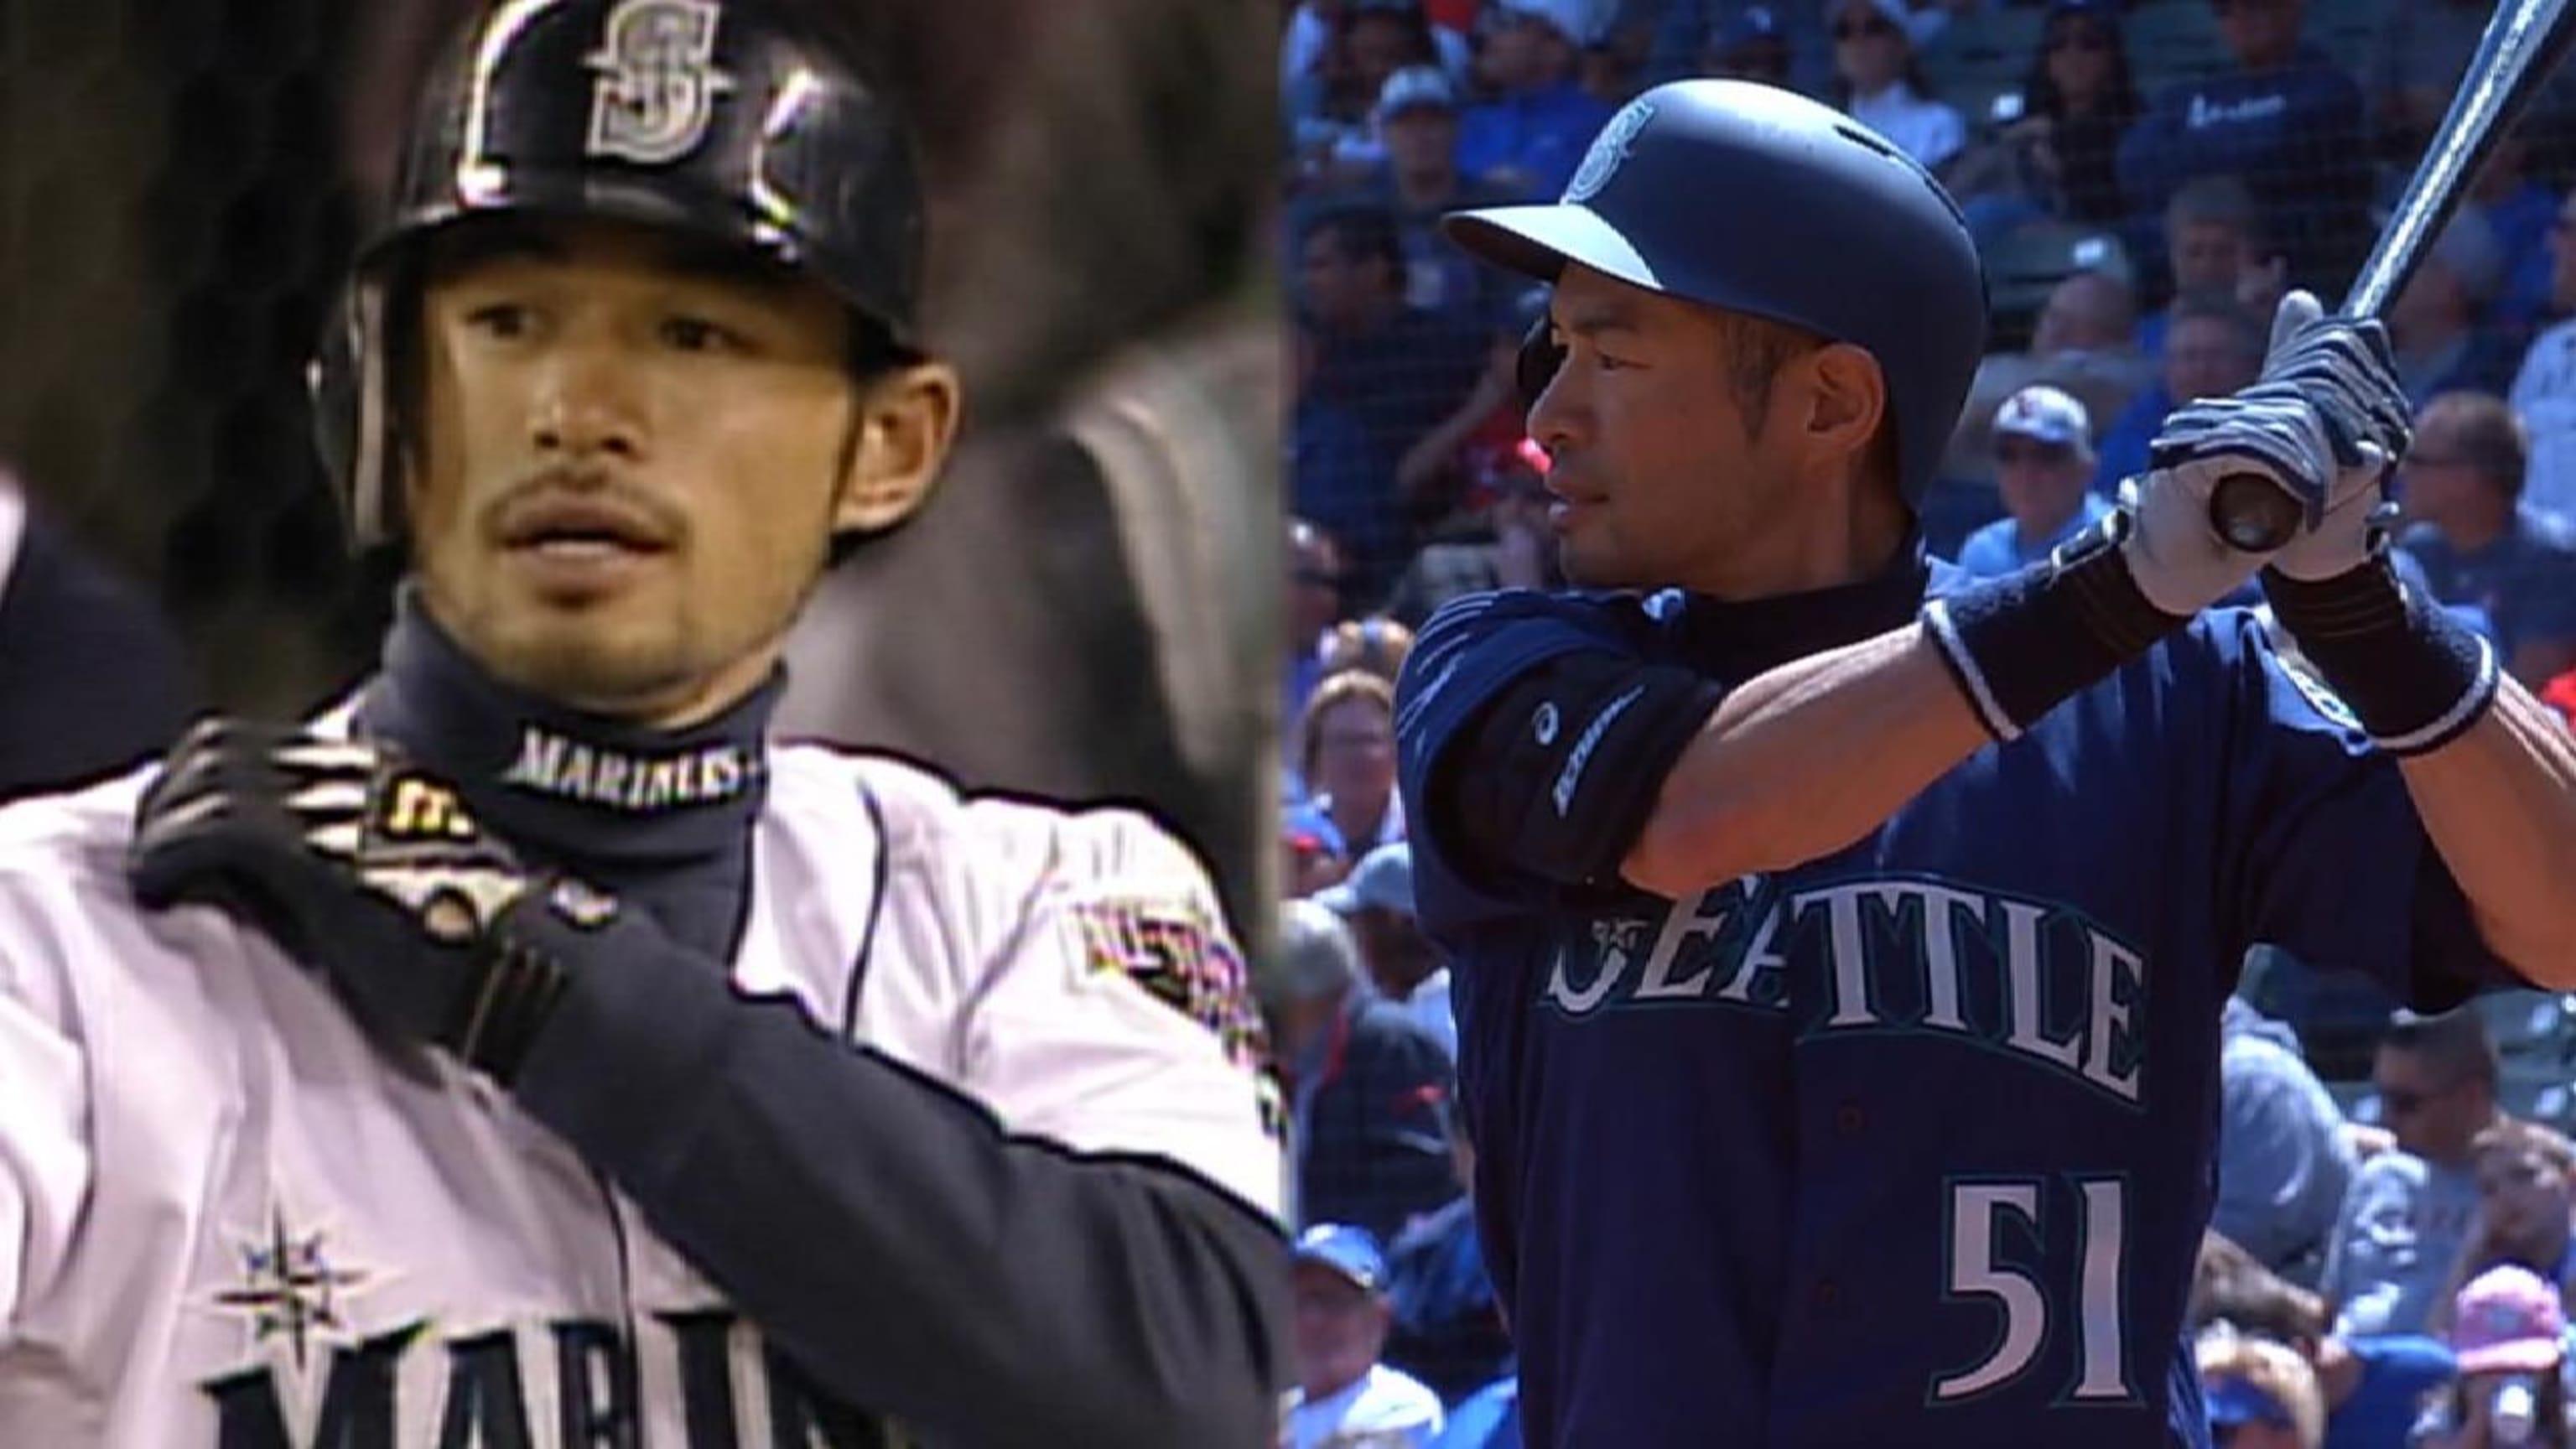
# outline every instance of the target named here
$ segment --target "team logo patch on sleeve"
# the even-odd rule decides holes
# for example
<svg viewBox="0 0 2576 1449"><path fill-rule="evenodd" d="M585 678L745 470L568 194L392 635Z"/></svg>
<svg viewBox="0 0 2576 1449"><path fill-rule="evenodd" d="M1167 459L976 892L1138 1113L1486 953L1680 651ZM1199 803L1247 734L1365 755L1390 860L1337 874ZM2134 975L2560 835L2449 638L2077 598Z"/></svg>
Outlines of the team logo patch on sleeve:
<svg viewBox="0 0 2576 1449"><path fill-rule="evenodd" d="M1241 954L1198 908L1177 904L1121 900L1088 904L1076 909L1089 971L1123 975L1153 997L1217 1036L1230 1063L1258 1070L1267 1060L1266 1034L1248 989L1248 970Z"/></svg>
<svg viewBox="0 0 2576 1449"><path fill-rule="evenodd" d="M2345 729L2363 731L2363 725L2346 702L2304 660L2284 655L2277 657L2282 670L2304 698L2327 721Z"/></svg>

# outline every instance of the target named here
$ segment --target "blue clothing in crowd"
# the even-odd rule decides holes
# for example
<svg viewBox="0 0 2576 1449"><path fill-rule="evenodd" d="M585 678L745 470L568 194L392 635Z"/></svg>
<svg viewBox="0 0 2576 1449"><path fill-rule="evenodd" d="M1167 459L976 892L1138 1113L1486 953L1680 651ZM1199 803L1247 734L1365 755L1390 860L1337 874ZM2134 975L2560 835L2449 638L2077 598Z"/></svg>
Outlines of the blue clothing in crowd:
<svg viewBox="0 0 2576 1449"><path fill-rule="evenodd" d="M2517 509L2512 527L2499 538L2471 552L2461 553L2433 526L2421 523L2404 534L2404 546L2417 557L2434 597L2446 603L2472 605L2486 613L2498 650L2509 662L2518 646L2531 641L2576 640L2576 529L2562 516L2526 505Z"/></svg>
<svg viewBox="0 0 2576 1449"><path fill-rule="evenodd" d="M1509 1378L1493 1383L1458 1405L1449 1415L1443 1434L1434 1443L1434 1449L1521 1449L1517 1378Z"/></svg>
<svg viewBox="0 0 2576 1449"><path fill-rule="evenodd" d="M1554 88L1532 94L1507 96L1471 105L1462 114L1455 154L1460 173L1472 179L1489 179L1498 169L1527 179L1519 200L1552 200L1562 194L1594 136L1612 113L1610 107L1570 80Z"/></svg>
<svg viewBox="0 0 2576 1449"><path fill-rule="evenodd" d="M2324 1443L2334 1449L2406 1449L2423 1395L2455 1378L2456 1366L2451 1348L2435 1338L2409 1334L2346 1339L2346 1346L2361 1363L2361 1377L2350 1397L2332 1409L2326 1421Z"/></svg>
<svg viewBox="0 0 2576 1449"><path fill-rule="evenodd" d="M2317 1283L2357 1162L2342 1132L2343 1113L2304 1059L2297 1035L2285 1024L2266 1017L2237 995L2230 997L2221 1016L2221 1107L2217 1193L2210 1225L2277 1273L2309 1287Z"/></svg>
<svg viewBox="0 0 2576 1449"><path fill-rule="evenodd" d="M1975 530L1961 546L1956 563L1971 575L1998 576L2019 571L2046 558L2052 550L2110 513L2111 502L2097 493L2085 493L2076 512L2057 530L2035 543L2024 543L2018 521L2006 516Z"/></svg>
<svg viewBox="0 0 2576 1449"><path fill-rule="evenodd" d="M2182 183L2208 175L2241 177L2265 207L2271 239L2290 256L2294 282L2331 288L2371 236L2366 213L2370 184L2363 94L2356 82L2321 52L2304 46L2288 65L2258 73L2234 69L2177 82L2163 90L2121 145L2118 168L2122 187L2135 212L2156 216Z"/></svg>
<svg viewBox="0 0 2576 1449"><path fill-rule="evenodd" d="M2106 498L2116 498L2120 483L2126 478L2143 474L2147 470L2151 443L2176 405L2164 383L2158 379L2142 389L2097 440L2097 466L2092 489Z"/></svg>

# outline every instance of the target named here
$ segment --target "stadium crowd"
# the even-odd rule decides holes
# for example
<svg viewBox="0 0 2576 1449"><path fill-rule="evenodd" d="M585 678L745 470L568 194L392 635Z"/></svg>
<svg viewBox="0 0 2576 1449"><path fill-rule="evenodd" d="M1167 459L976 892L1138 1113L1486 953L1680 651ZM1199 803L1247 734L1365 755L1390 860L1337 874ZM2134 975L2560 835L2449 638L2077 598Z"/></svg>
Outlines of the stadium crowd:
<svg viewBox="0 0 2576 1449"><path fill-rule="evenodd" d="M1543 448L1525 435L1513 364L1546 299L1472 263L1437 230L1454 207L1555 198L1616 108L1650 85L1693 74L1787 86L1837 105L1936 172L1957 198L1988 266L1990 349L1921 519L1927 549L1978 573L2021 569L2103 512L2176 405L2252 381L2276 301L2291 286L2340 297L2449 102L2490 10L2473 0L1361 0L1291 4L1282 33L1284 250L1295 327L1281 685L1284 950L1267 1005L1298 1128L1302 1383L1291 1445L1514 1445L1510 1343L1481 1272L1463 1184L1472 1146L1445 1105L1455 1040L1439 952L1413 927L1410 862L1396 780L1391 684L1422 621L1459 594L1555 584ZM2568 1414L2576 1197L2576 1016L2540 992L2502 992L2440 1017L2413 1017L2367 983L2261 945L2246 958L2224 1027L2222 1161L2194 1310L2216 1442L2309 1449L2576 1443ZM2555 81L2498 151L2385 320L2418 419L2400 474L2402 566L2489 637L2517 678L2576 716L2576 87Z"/></svg>

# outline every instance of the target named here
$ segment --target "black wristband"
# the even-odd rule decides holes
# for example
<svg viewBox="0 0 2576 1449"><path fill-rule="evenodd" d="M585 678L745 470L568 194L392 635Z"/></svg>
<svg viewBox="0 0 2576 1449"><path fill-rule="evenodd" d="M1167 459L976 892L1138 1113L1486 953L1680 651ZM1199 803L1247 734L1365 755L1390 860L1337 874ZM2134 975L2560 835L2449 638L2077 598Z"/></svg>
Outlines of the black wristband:
<svg viewBox="0 0 2576 1449"><path fill-rule="evenodd" d="M2047 563L2014 574L1982 580L1960 592L1926 602L1922 618L1941 655L1988 730L1999 740L2010 741L2062 702L2112 674L2189 621L2156 608L2139 589L2119 546L2131 524L2124 508L2114 511L2056 551Z"/></svg>
<svg viewBox="0 0 2576 1449"><path fill-rule="evenodd" d="M2301 653L2348 707L2378 749L2403 757L2438 749L2474 724L2492 704L2503 677L2492 646L2428 597L2404 585L2383 551L2358 568L2323 581L2302 581L2267 568L2263 586L2277 619L2298 643Z"/></svg>

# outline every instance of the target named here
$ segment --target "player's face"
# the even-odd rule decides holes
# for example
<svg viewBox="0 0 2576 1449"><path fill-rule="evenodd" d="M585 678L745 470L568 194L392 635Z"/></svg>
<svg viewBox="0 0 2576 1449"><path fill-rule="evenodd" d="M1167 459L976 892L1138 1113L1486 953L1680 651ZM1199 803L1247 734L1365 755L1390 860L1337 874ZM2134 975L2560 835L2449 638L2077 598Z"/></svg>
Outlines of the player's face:
<svg viewBox="0 0 2576 1449"><path fill-rule="evenodd" d="M583 709L674 723L720 710L764 678L837 529L891 522L919 501L944 451L954 410L954 379L937 369L898 374L863 391L852 379L847 311L817 285L635 228L599 223L504 221L457 228L435 244L421 306L419 352L425 436L408 494L417 570L430 612L500 677Z"/></svg>
<svg viewBox="0 0 2576 1449"><path fill-rule="evenodd" d="M1294 1275L1296 1352L1302 1386L1310 1398L1326 1396L1358 1380L1378 1359L1391 1317L1387 1305L1336 1272L1318 1263L1298 1262Z"/></svg>
<svg viewBox="0 0 2576 1449"><path fill-rule="evenodd" d="M1364 810L1381 809L1395 787L1396 757L1393 724L1385 709L1374 699L1361 697L1342 700L1328 709L1317 719L1315 788L1332 796L1336 802Z"/></svg>
<svg viewBox="0 0 2576 1449"><path fill-rule="evenodd" d="M1529 415L1529 432L1550 454L1551 521L1566 576L1580 585L1602 587L1684 586L1721 597L1749 597L1834 582L1853 534L1853 486L1841 479L1869 438L1883 393L1857 396L1847 384L1854 365L1877 374L1857 348L1827 348L1793 359L1777 370L1757 416L1735 373L1742 323L1717 312L1643 291L1581 266L1568 266L1555 289L1550 320L1567 355Z"/></svg>
<svg viewBox="0 0 2576 1449"><path fill-rule="evenodd" d="M2008 514L2024 524L2050 530L2073 513L2090 481L2091 466L2071 445L2009 434L1998 437L1995 444L1998 494Z"/></svg>
<svg viewBox="0 0 2576 1449"><path fill-rule="evenodd" d="M2531 1150L2511 1151L2498 1149L2481 1153L2476 1167L2482 1210L2499 1244L2525 1246L2544 1252L2563 1246L2569 1234L2571 1205L2569 1180L2549 1158Z"/></svg>

